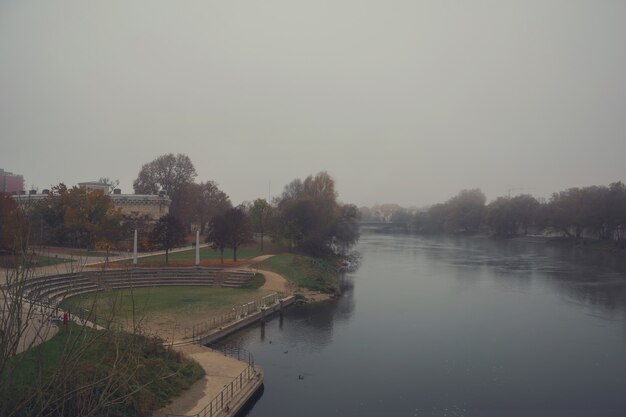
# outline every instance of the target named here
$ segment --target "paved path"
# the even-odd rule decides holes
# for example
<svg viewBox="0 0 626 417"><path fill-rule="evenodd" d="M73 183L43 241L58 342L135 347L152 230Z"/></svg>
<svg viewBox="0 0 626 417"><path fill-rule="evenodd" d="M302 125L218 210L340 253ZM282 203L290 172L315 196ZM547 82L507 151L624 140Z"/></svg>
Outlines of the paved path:
<svg viewBox="0 0 626 417"><path fill-rule="evenodd" d="M105 258L100 256L82 256L70 255L66 253L56 253L52 250L50 251L41 251L40 254L47 256L58 256L58 257L72 260L72 262L67 262L54 265L33 268L33 277L62 274L82 271L86 267L93 267L105 264ZM128 253L123 255L109 256L108 263L134 259L132 253ZM138 253L138 258L142 258L159 255L164 255L166 251L145 252ZM173 253L192 250L195 248L194 245L170 250L169 253ZM200 248L206 247L209 245L203 244Z"/></svg>
<svg viewBox="0 0 626 417"><path fill-rule="evenodd" d="M279 292L288 293L292 292L292 289L285 277L277 273L258 268L255 265L268 259L275 256L274 254L269 254L263 255L250 259L247 263L228 269L233 270L245 271L264 274L265 282L261 289L269 290Z"/></svg>
<svg viewBox="0 0 626 417"><path fill-rule="evenodd" d="M163 417L169 414L188 415L195 415L201 411L228 385L247 368L248 364L227 356L218 351L215 351L203 346L192 344L190 345L177 346L176 349L180 351L200 364L205 371L205 376L200 380L195 383L186 391L181 395L175 398L168 406L156 411L153 415L155 417Z"/></svg>

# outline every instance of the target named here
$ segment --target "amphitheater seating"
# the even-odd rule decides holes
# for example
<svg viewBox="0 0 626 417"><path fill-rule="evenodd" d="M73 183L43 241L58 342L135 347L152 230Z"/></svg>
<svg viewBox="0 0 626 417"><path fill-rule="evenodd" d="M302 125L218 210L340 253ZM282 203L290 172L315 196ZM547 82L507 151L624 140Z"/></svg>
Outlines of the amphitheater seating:
<svg viewBox="0 0 626 417"><path fill-rule="evenodd" d="M80 272L30 278L26 285L26 295L32 300L52 304L56 304L65 298L84 293L100 291L110 289L190 285L219 286L235 288L245 285L252 277L254 273L243 271L222 270L218 268L202 267L174 267L170 268L142 268L95 270L87 270ZM217 279L218 275L222 278Z"/></svg>
<svg viewBox="0 0 626 417"><path fill-rule="evenodd" d="M242 271L232 271L234 272L229 272L225 280L221 284L222 287L233 287L237 288L244 285L254 276L254 272Z"/></svg>

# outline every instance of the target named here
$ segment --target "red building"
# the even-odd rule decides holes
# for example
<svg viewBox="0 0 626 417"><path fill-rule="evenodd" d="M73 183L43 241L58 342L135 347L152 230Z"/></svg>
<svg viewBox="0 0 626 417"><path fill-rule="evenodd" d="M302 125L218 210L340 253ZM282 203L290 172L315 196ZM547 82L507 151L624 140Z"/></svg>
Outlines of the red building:
<svg viewBox="0 0 626 417"><path fill-rule="evenodd" d="M10 172L7 172L0 168L0 192L9 194L16 193L18 194L24 190L24 180L22 175L16 175Z"/></svg>

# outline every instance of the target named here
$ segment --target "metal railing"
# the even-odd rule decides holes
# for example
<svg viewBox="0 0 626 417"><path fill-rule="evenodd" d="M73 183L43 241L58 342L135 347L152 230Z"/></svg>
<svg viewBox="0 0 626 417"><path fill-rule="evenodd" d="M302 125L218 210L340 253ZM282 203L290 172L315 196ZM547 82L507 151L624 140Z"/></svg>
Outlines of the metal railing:
<svg viewBox="0 0 626 417"><path fill-rule="evenodd" d="M212 330L220 327L228 323L233 322L249 315L257 312L264 308L276 305L280 299L284 298L285 294L275 292L263 297L238 306L233 307L231 311L212 317L205 321L199 323L193 324L191 328L184 328L184 332L185 338L191 338L193 342L199 341Z"/></svg>
<svg viewBox="0 0 626 417"><path fill-rule="evenodd" d="M222 343L218 342L213 342L206 346L214 350L217 350L223 353L225 356L229 356L238 360L247 362L250 365L254 365L254 358L251 352L246 349L236 346Z"/></svg>
<svg viewBox="0 0 626 417"><path fill-rule="evenodd" d="M230 402L236 395L242 391L249 381L257 377L256 370L253 365L249 365L239 375L232 380L230 384L225 386L226 387L198 413L191 415L167 414L168 417L213 417L218 415L223 411L230 411Z"/></svg>

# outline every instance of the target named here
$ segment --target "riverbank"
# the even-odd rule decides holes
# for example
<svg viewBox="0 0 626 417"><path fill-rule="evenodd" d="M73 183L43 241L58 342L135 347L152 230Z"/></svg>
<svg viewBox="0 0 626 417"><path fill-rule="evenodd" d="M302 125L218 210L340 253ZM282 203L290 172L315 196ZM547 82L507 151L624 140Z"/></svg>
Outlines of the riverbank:
<svg viewBox="0 0 626 417"><path fill-rule="evenodd" d="M261 270L274 272L286 278L292 292L299 292L314 297L314 294L326 294L328 297L340 294L340 290L338 280L338 274L343 258L338 257L326 258L316 258L306 255L290 253L282 253L266 259L254 266Z"/></svg>
<svg viewBox="0 0 626 417"><path fill-rule="evenodd" d="M264 274L265 282L261 289L270 290L291 294L297 293L298 297L289 295L278 303L272 306L239 319L222 327L213 330L206 335L202 337L199 344L190 345L188 340L183 340L176 343L178 349L199 363L205 370L206 376L203 380L199 381L186 392L172 401L169 405L155 413L153 417L163 417L170 414L187 415L193 415L205 411L220 393L219 388L227 385L222 378L225 374L230 377L241 370L242 363L237 364L233 359L203 346L228 336L262 320L269 319L273 314L281 313L283 309L296 302L296 298L308 302L318 302L332 299L334 295L297 287L285 277L279 273L258 268L261 264L275 255L265 255L253 259L249 265L245 265L242 269ZM224 416L235 415L238 410L245 405L263 383L263 372L260 367L254 366L257 376L228 403L228 411L224 411ZM215 380L211 382L211 376L215 376Z"/></svg>
<svg viewBox="0 0 626 417"><path fill-rule="evenodd" d="M430 237L438 236L495 239L505 241L509 240L526 242L552 244L572 247L606 251L621 254L626 250L626 240L603 240L587 238L580 238L561 236L550 236L534 234L507 236L498 236L482 232L468 233L445 233L423 234L399 225L388 224L390 225L364 225L363 229L375 234L381 234L400 235Z"/></svg>
<svg viewBox="0 0 626 417"><path fill-rule="evenodd" d="M517 236L510 238L517 241L541 243L577 247L595 250L600 250L621 253L626 250L626 241L603 240L580 238L581 239L566 237L551 237L540 235L528 235L524 236Z"/></svg>

